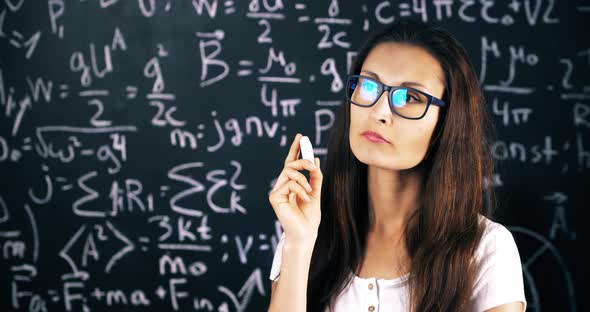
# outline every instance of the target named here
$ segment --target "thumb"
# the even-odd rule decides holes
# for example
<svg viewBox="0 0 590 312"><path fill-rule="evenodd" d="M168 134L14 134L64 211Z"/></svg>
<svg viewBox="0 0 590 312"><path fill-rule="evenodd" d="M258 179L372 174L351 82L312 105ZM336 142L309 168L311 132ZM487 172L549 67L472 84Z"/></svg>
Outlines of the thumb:
<svg viewBox="0 0 590 312"><path fill-rule="evenodd" d="M320 161L318 157L314 158L314 162L318 169L311 171L310 172L310 185L312 188L313 192L312 192L314 197L318 197L321 193L321 189L323 177L320 166Z"/></svg>

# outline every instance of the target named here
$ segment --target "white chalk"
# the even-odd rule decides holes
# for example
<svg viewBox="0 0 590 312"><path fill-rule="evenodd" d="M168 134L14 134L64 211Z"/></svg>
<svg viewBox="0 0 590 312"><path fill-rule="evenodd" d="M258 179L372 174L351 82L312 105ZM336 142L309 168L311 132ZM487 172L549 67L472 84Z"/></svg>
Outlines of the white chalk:
<svg viewBox="0 0 590 312"><path fill-rule="evenodd" d="M302 156L303 159L307 159L311 161L314 165L315 163L314 155L313 151L313 148L309 139L307 136L302 136L300 139L300 148Z"/></svg>

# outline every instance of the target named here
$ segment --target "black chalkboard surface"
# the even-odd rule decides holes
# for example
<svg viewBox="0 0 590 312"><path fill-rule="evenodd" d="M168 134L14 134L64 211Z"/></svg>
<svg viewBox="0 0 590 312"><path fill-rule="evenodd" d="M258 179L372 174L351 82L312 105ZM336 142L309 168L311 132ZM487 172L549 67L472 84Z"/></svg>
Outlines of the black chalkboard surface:
<svg viewBox="0 0 590 312"><path fill-rule="evenodd" d="M588 174L590 166L590 43L586 34L590 26L590 4L586 1L299 1L263 0L233 1L197 0L191 1L51 0L47 1L0 0L0 311L264 311L270 299L269 270L281 229L267 198L291 142L297 131L309 136L321 160L336 110L343 97L343 82L361 42L370 31L397 20L410 19L441 23L466 46L478 71L499 137L492 147L498 170L493 182L499 195L498 220L513 232L523 263L528 311L588 311L590 307L583 300L588 259L583 253L588 241Z"/></svg>

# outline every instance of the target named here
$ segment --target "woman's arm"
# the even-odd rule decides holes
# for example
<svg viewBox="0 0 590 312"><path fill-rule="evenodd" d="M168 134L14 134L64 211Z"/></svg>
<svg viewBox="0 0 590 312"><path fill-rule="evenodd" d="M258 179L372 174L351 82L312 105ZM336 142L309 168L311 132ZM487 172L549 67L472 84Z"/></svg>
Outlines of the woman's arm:
<svg viewBox="0 0 590 312"><path fill-rule="evenodd" d="M307 311L307 292L309 268L315 242L315 238L307 242L291 242L286 238L283 248L282 261L281 263L280 276L277 280L272 282L271 298L268 312L274 312L278 311L285 312L303 312Z"/></svg>

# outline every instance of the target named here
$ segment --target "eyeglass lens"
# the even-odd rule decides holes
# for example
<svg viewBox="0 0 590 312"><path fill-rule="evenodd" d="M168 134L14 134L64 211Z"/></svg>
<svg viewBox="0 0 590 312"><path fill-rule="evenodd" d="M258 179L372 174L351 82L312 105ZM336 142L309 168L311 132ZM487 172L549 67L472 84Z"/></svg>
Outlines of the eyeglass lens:
<svg viewBox="0 0 590 312"><path fill-rule="evenodd" d="M428 98L423 94L411 88L399 88L390 93L390 103L393 107L391 108L404 117L415 118L422 116L426 109L428 102ZM363 77L354 77L349 80L347 88L347 97L355 104L365 106L371 106L376 102L383 88L382 84L375 80Z"/></svg>

